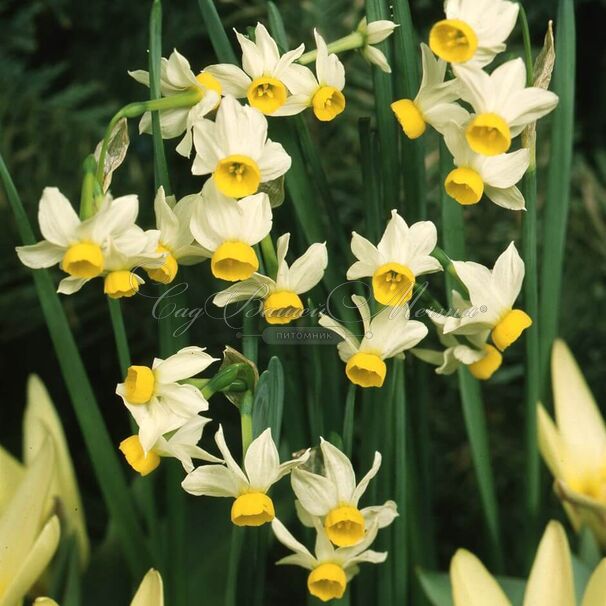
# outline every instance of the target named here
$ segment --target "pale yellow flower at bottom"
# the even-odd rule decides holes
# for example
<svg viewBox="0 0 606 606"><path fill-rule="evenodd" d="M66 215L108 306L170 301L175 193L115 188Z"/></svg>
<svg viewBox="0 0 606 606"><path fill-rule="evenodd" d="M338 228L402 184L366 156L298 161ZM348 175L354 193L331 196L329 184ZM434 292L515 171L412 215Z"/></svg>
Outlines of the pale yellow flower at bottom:
<svg viewBox="0 0 606 606"><path fill-rule="evenodd" d="M129 606L164 606L163 583L160 573L154 569L150 569L143 579L133 599ZM39 597L34 602L34 606L60 606L57 602L50 598L46 597Z"/></svg>
<svg viewBox="0 0 606 606"><path fill-rule="evenodd" d="M589 526L602 546L606 547L606 428L598 407L573 356L563 341L557 340L554 344L552 352L552 376L554 400L557 425L542 406L538 406L539 445L543 458L555 478L556 489L576 530L585 525Z"/></svg>
<svg viewBox="0 0 606 606"><path fill-rule="evenodd" d="M571 555L565 532L560 523L551 521L547 527L539 546L525 591L524 606L576 606ZM451 561L450 572L454 606L511 606L511 603L497 581L488 571L477 557L463 549L459 549ZM586 589L584 598L581 606L604 606L604 589L606 585L606 558L595 570Z"/></svg>

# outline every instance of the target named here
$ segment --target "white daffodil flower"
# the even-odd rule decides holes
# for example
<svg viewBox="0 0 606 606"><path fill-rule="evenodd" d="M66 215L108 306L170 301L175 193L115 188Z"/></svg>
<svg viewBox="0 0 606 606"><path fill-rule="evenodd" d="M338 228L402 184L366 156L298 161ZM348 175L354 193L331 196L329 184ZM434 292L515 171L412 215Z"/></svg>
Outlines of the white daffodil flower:
<svg viewBox="0 0 606 606"><path fill-rule="evenodd" d="M474 377L481 380L489 380L502 364L502 354L493 346L487 343L491 330L481 329L478 333L466 335L463 341L451 334L444 334L444 325L448 320L448 316L427 310L427 314L435 325L438 337L445 350L439 351L420 348L415 348L410 352L423 361L436 366L436 374L449 375L453 373L462 365L467 366ZM470 302L463 299L457 291L452 291L452 306L457 316L461 317L467 313L474 313L473 307Z"/></svg>
<svg viewBox="0 0 606 606"><path fill-rule="evenodd" d="M259 268L259 261L253 247L270 233L272 225L271 203L267 194L263 192L242 198L237 201L222 194L217 188L213 180L207 180L201 193L202 201L195 206L191 219L190 228L197 242L208 251L211 258L211 270L214 276L220 279L233 282L250 278Z"/></svg>
<svg viewBox="0 0 606 606"><path fill-rule="evenodd" d="M552 521L548 525L539 546L525 591L524 602L525 606L576 606L572 560L566 532L559 522ZM511 602L495 579L476 556L464 549L460 549L451 560L450 575L454 606L512 606ZM606 586L606 559L604 559L594 571L585 590L581 606L603 606Z"/></svg>
<svg viewBox="0 0 606 606"><path fill-rule="evenodd" d="M363 34L365 41L360 51L362 55L370 64L374 64L386 73L391 73L391 69L384 53L373 46L387 39L398 25L391 21L387 20L380 20L368 23L365 16L358 25L357 32Z"/></svg>
<svg viewBox="0 0 606 606"><path fill-rule="evenodd" d="M218 106L220 102L220 97L223 91L220 82L206 69L197 75L192 71L188 60L175 49L168 59L161 58L160 90L163 97L169 97L191 91L197 91L199 95L199 101L190 107L181 107L166 109L159 112L161 134L164 139L170 139L175 138L185 133L184 137L177 147L177 152L186 157L190 156L192 145L192 136L191 131L194 124ZM151 112L146 112L141 119L138 132L151 134L152 130ZM136 70L127 72L138 82L149 87L149 72L142 70Z"/></svg>
<svg viewBox="0 0 606 606"><path fill-rule="evenodd" d="M264 25L258 23L255 29L255 42L236 31L236 35L242 50L242 63L243 69L230 64L221 64L209 66L206 71L211 74L220 82L225 93L236 98L247 98L250 105L266 115L272 115L285 104L288 94L288 87L285 76L293 62L297 60L304 52L304 44L293 50L280 55L277 44L270 35Z"/></svg>
<svg viewBox="0 0 606 606"><path fill-rule="evenodd" d="M293 115L301 112L311 106L316 117L321 121L331 121L344 111L346 102L342 91L345 85L345 68L335 53L329 55L326 43L320 34L314 30L317 49L316 66L316 75L307 67L294 64L284 75L284 79L292 95L281 108L276 111L274 115L279 116Z"/></svg>
<svg viewBox="0 0 606 606"><path fill-rule="evenodd" d="M307 585L309 593L324 602L335 599L340 599L344 594L348 583L359 571L358 565L362 563L369 563L378 564L384 562L388 556L387 552L378 552L368 549L377 536L378 524L370 526L363 540L356 545L351 547L334 548L322 527L318 526L317 531L314 555L288 531L279 519L275 518L272 522L272 529L278 541L294 553L279 560L276 565L294 565L299 566L310 571L307 581Z"/></svg>
<svg viewBox="0 0 606 606"><path fill-rule="evenodd" d="M492 156L487 156L475 153L467 143L464 130L459 126L452 124L445 129L444 140L453 158L456 167L447 175L444 185L447 193L461 205L470 205L478 203L484 194L497 205L512 210L525 210L524 196L515 184L521 180L528 168L530 159L529 150L524 148L514 152Z"/></svg>
<svg viewBox="0 0 606 606"><path fill-rule="evenodd" d="M210 252L194 243L194 237L190 228L190 221L195 208L203 204L202 197L197 194L189 195L183 198L171 207L167 201L163 186L157 191L154 203L157 230L159 231L159 242L157 251L166 255L163 266L147 270L150 279L163 284L169 284L175 279L180 265L192 265L203 261L210 257Z"/></svg>
<svg viewBox="0 0 606 606"><path fill-rule="evenodd" d="M122 399L137 423L139 430L138 436L144 452L148 453L156 444L160 437L183 426L201 411L208 410L208 403L199 390L192 385L178 383L178 381L190 378L202 372L217 360L206 353L204 348L192 346L186 347L164 360L155 358L151 367L143 366L129 366L125 381L117 385L116 392Z"/></svg>
<svg viewBox="0 0 606 606"><path fill-rule="evenodd" d="M358 504L370 482L378 472L381 464L381 456L379 452L375 453L372 467L357 485L354 470L348 457L331 443L321 438L321 448L326 476L299 469L293 470L291 477L292 488L299 502L298 511L303 508L303 521L308 515L320 519L330 541L339 547L348 547L357 544L365 538L368 527L376 524L379 528L391 524L397 515L397 509L394 501L388 501L382 506L359 509Z"/></svg>
<svg viewBox="0 0 606 606"><path fill-rule="evenodd" d="M310 290L320 282L328 263L326 243L313 243L302 256L289 266L285 259L289 246L290 234L286 233L277 240L277 250L278 272L275 280L257 273L253 274L249 279L234 285L216 294L212 302L221 308L231 303L256 299L263 299L262 311L266 321L270 324L286 324L301 317L304 310L304 306L299 295Z"/></svg>
<svg viewBox="0 0 606 606"><path fill-rule="evenodd" d="M150 569L143 579L133 599L129 606L164 606L164 595L162 578L158 570ZM34 606L59 606L59 604L50 598L44 597L39 597L34 602Z"/></svg>
<svg viewBox="0 0 606 606"><path fill-rule="evenodd" d="M506 49L505 43L516 24L520 4L506 0L445 0L444 7L446 19L437 22L430 31L429 44L434 53L447 62L472 64L482 68L492 62L495 56Z"/></svg>
<svg viewBox="0 0 606 606"><path fill-rule="evenodd" d="M320 314L319 324L339 335L343 340L336 346L341 360L346 363L345 372L351 382L362 387L382 387L386 376L387 368L384 360L400 355L406 350L413 348L427 335L428 329L422 322L409 320L409 310L408 305L396 307L385 307L372 318L368 304L363 297L355 295L351 299L357 307L363 321L364 335L361 341L348 329L328 315Z"/></svg>
<svg viewBox="0 0 606 606"><path fill-rule="evenodd" d="M437 243L437 231L435 225L429 221L418 222L409 227L396 210L392 210L390 220L377 247L354 231L352 235L351 251L358 260L348 269L347 280L354 280L364 277L372 277L373 296L381 304L391 306L403 305L411 299L417 276L443 270L441 264L431 254Z"/></svg>
<svg viewBox="0 0 606 606"><path fill-rule="evenodd" d="M604 522L606 514L606 427L598 406L574 358L564 342L557 339L552 349L551 370L556 420L557 426L542 405L538 406L538 430L540 451L555 480L556 491L562 500L566 511L574 527L578 531L584 526L590 527L601 545L606 547L606 526Z"/></svg>
<svg viewBox="0 0 606 606"><path fill-rule="evenodd" d="M218 188L224 195L235 198L241 198L257 193L260 184L276 179L287 172L291 164L291 158L280 144L267 139L267 121L263 114L252 107L240 105L232 96L226 96L222 102L216 116L215 122L204 119L194 125L194 144L197 152L191 171L196 175L211 174Z"/></svg>
<svg viewBox="0 0 606 606"><path fill-rule="evenodd" d="M455 79L445 82L447 63L440 59L436 59L427 45L421 43L421 49L423 73L421 85L415 99L401 99L392 103L391 107L406 136L411 139L415 139L423 135L428 123L442 134L449 123L464 124L469 118L469 113L462 107L453 101L460 99L459 82Z"/></svg>
<svg viewBox="0 0 606 606"><path fill-rule="evenodd" d="M492 341L499 351L503 351L518 339L525 330L532 325L532 320L522 309L512 309L520 292L525 272L524 264L513 242L499 257L492 270L478 263L470 262L452 261L457 275L468 290L473 313L469 312L460 317L448 317L444 323L444 333L456 335L472 335L484 330L490 330Z"/></svg>
<svg viewBox="0 0 606 606"><path fill-rule="evenodd" d="M231 521L238 526L259 526L272 521L276 515L273 502L267 493L272 485L276 483L295 468L306 462L309 457L309 450L298 458L280 464L278 451L271 435L271 430L267 429L250 444L244 457L244 471L236 462L226 444L221 425L214 438L226 465L204 465L189 473L182 483L183 490L196 496L230 497L235 499L231 509Z"/></svg>
<svg viewBox="0 0 606 606"><path fill-rule="evenodd" d="M149 451L145 452L142 446L138 435L132 435L122 441L119 448L132 468L143 476L147 475L156 469L159 465L162 457L169 457L178 459L187 473L191 472L194 468L192 459L202 460L213 463L222 463L223 461L199 447L198 444L201 440L204 428L211 420L205 417L195 415L175 431L165 436L161 436Z"/></svg>
<svg viewBox="0 0 606 606"><path fill-rule="evenodd" d="M15 606L22 603L29 590L43 573L49 564L58 546L60 537L60 524L57 515L48 516L48 499L54 477L55 452L51 440L47 437L40 446L36 456L25 473L15 493L0 516L0 597L0 606Z"/></svg>
<svg viewBox="0 0 606 606"><path fill-rule="evenodd" d="M465 134L469 145L476 153L491 156L502 154L509 150L512 139L521 133L525 127L551 112L558 104L558 96L552 92L538 87L526 87L526 68L522 59L518 58L507 62L498 67L489 75L479 67L463 65L452 67L456 76L460 81L462 97L472 105L475 113L467 125Z"/></svg>
<svg viewBox="0 0 606 606"><path fill-rule="evenodd" d="M111 200L107 196L98 212L88 220L81 221L68 199L57 188L48 187L44 189L39 206L38 217L41 233L45 239L34 245L17 247L16 251L22 263L32 269L46 268L59 264L62 270L70 276L59 284L58 292L69 294L80 289L85 282L104 273L107 268L107 254L109 241L114 239L120 242L129 242L129 247L142 249L147 244L142 231L133 232L138 211L138 201L136 196L130 195Z"/></svg>

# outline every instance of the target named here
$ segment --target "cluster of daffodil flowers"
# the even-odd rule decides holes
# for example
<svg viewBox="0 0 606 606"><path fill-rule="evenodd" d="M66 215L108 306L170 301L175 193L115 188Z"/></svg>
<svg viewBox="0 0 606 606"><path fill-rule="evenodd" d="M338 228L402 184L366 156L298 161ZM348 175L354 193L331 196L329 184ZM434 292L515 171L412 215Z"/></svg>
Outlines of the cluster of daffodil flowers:
<svg viewBox="0 0 606 606"><path fill-rule="evenodd" d="M192 174L206 178L199 191L176 200L159 187L154 200L155 228L145 230L137 225L138 196L111 197L106 182L106 159L111 128L102 143L94 168L99 178L82 199L80 214L56 188L46 188L40 201L38 218L43 241L16 249L22 262L33 269L58 265L65 274L57 290L71 295L96 278L104 279L104 292L111 298L133 297L144 282L137 270L141 268L154 283L169 284L177 278L179 267L207 261L212 276L227 283L212 299L220 309L234 302L258 300L262 317L269 324L286 325L303 317L302 296L322 281L328 262L326 243L312 243L303 255L288 263L289 233L272 238L273 212L270 188L288 173L292 160L281 144L268 138L268 122L310 110L320 122L332 121L345 111L345 68L335 52L357 48L370 63L388 73L387 58L373 45L389 37L395 26L391 21L364 22L349 36L330 45L314 30L316 49L305 54L304 44L283 54L262 23L255 26L253 39L235 32L242 51L241 66L216 63L197 73L177 50L161 61L160 99L127 107L117 117L140 117L140 133L152 132L152 112L157 112L163 139L180 138L175 150L190 161ZM309 569L308 592L324 601L342 597L360 562L382 563L388 555L370 549L378 533L398 516L394 501L360 508L360 501L382 462L377 451L371 468L358 484L350 459L328 440L320 442L321 473L310 466L311 450L282 463L269 428L255 438L243 432L243 467L233 457L220 425L215 433L216 455L199 447L212 394L230 386L235 378L228 365L207 380L197 377L218 361L199 346L187 346L168 358L130 366L116 389L138 429L118 446L132 468L144 476L154 471L165 456L179 459L186 473L182 488L193 495L232 498L231 521L237 526L259 526L270 523L277 540L293 553L277 562ZM384 385L388 360L408 352L437 367L437 374L450 374L464 364L477 379L488 380L502 364L502 354L533 322L516 304L524 277L524 264L513 241L490 268L474 262L449 259L437 245L437 228L430 220L410 224L394 210L377 245L354 231L350 247L355 261L346 272L348 281L370 279L372 300L351 296L364 328L360 337L327 313L320 314L318 324L342 338L337 348L350 383L366 388ZM513 138L554 108L558 97L543 89L526 86L526 67L521 59L509 60L489 73L485 69L503 50L517 18L518 4L504 0L446 0L446 19L432 27L428 45L421 44L423 78L417 97L394 102L392 108L407 137L418 138L430 124L443 138L456 166L443 183L447 193L462 205L478 204L484 194L498 205L511 210L524 210L525 201L517 186L532 160L526 148L511 151ZM428 297L420 277L447 269L456 280L450 312L432 304L424 306L442 347L440 351L419 347L430 331L424 322L411 319L413 296L426 303ZM604 510L603 468L586 474L549 457L572 516L584 498L599 502ZM316 531L314 554L282 524L269 489L289 475L300 523ZM473 556L458 553L452 565L455 606L474 604L465 588L466 564ZM161 604L161 578L151 571L132 604ZM27 546L44 533L58 532L54 518L43 522L40 508ZM550 446L561 440L540 409L540 420ZM149 72L138 70L129 74L142 85L150 86ZM34 577L31 572L15 591L20 592ZM55 548L51 535L42 562ZM39 467L53 458L48 452ZM555 531L550 526L544 544ZM453 78L446 79L449 63Z"/></svg>

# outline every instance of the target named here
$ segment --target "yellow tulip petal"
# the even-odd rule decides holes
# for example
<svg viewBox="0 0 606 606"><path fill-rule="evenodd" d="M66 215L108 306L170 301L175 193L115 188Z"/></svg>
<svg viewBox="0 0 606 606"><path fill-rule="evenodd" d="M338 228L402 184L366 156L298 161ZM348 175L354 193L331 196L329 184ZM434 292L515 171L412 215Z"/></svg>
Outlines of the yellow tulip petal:
<svg viewBox="0 0 606 606"><path fill-rule="evenodd" d="M0 587L8 587L21 565L28 555L35 541L44 522L44 515L52 481L55 458L54 449L50 439L46 439L40 448L38 454L32 464L28 468L21 483L0 519Z"/></svg>
<svg viewBox="0 0 606 606"><path fill-rule="evenodd" d="M7 588L5 593L0 597L0 606L12 606L19 603L45 570L55 553L60 539L60 526L58 516L53 516L46 524L31 547L25 559L19 562L20 566Z"/></svg>
<svg viewBox="0 0 606 606"><path fill-rule="evenodd" d="M79 548L82 566L85 566L89 556L89 542L87 534L84 512L78 488L77 480L60 419L45 387L41 380L33 374L28 380L27 393L27 406L25 411L23 427L23 440L24 462L29 466L40 448L45 436L49 435L53 443L56 459L55 474L51 490L52 494L61 500L62 508L70 529L75 533Z"/></svg>
<svg viewBox="0 0 606 606"><path fill-rule="evenodd" d="M159 572L153 569L151 569L145 576L138 589L136 594L133 599L130 606L164 606L163 583L162 578Z"/></svg>
<svg viewBox="0 0 606 606"><path fill-rule="evenodd" d="M22 464L7 451L0 446L0 516L10 500L15 493L19 484L23 478L25 469Z"/></svg>
<svg viewBox="0 0 606 606"><path fill-rule="evenodd" d="M590 579L582 602L582 606L606 606L606 559L604 559L596 569Z"/></svg>
<svg viewBox="0 0 606 606"><path fill-rule="evenodd" d="M571 453L580 458L583 463L589 468L601 465L606 457L606 430L603 419L581 372L566 344L558 339L554 344L552 352L552 379L557 423L561 436L568 446Z"/></svg>
<svg viewBox="0 0 606 606"><path fill-rule="evenodd" d="M576 606L570 550L568 542L564 529L560 523L551 521L548 525L538 549L525 592L524 606Z"/></svg>
<svg viewBox="0 0 606 606"><path fill-rule="evenodd" d="M477 557L468 551L460 548L451 560L450 573L453 595L454 606L511 606L510 602L497 582Z"/></svg>

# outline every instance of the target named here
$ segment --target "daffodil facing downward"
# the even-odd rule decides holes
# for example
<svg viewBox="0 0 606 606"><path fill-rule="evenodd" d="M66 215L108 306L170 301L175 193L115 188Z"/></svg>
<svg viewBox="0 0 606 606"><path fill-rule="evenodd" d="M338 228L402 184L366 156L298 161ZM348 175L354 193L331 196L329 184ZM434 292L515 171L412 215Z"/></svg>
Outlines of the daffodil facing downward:
<svg viewBox="0 0 606 606"><path fill-rule="evenodd" d="M200 412L208 410L208 403L197 388L191 385L178 383L200 373L216 361L200 347L190 346L180 350L175 354L164 360L156 358L151 367L136 365L129 367L124 382L117 385L116 392L121 398L139 426L138 439L144 454L148 453L154 448L161 436L181 428L189 422ZM123 447L131 449L130 456L134 461L136 443L132 441Z"/></svg>
<svg viewBox="0 0 606 606"><path fill-rule="evenodd" d="M522 59L518 58L502 64L489 75L479 67L466 65L454 66L453 70L461 85L461 97L470 103L475 113L465 127L465 135L470 148L476 153L488 156L497 156L508 151L514 138L522 132L525 127L541 118L553 110L558 102L558 96L551 92L537 87L526 87L526 69Z"/></svg>
<svg viewBox="0 0 606 606"><path fill-rule="evenodd" d="M505 42L513 30L518 16L519 4L506 0L445 0L444 7L446 19L437 22L430 31L429 42L432 51L442 59L450 63L470 63L482 67L492 62L495 56L506 49Z"/></svg>
<svg viewBox="0 0 606 606"><path fill-rule="evenodd" d="M435 225L429 221L418 222L409 227L396 210L392 210L390 220L380 241L376 247L366 239L353 231L351 246L352 252L358 260L348 269L347 280L355 280L364 277L372 277L373 296L377 302L391 307L406 304L412 297L417 276L439 271L443 268L431 254L437 243L437 233Z"/></svg>
<svg viewBox="0 0 606 606"><path fill-rule="evenodd" d="M538 549L525 590L524 606L576 606L575 587L570 550L565 531L559 522L552 521L548 524ZM450 574L454 606L513 606L496 579L495 579L476 556L464 549L459 549L451 561ZM582 606L603 606L606 586L606 558L601 563L592 574L584 593Z"/></svg>
<svg viewBox="0 0 606 606"><path fill-rule="evenodd" d="M304 52L303 43L296 49L280 55L277 45L263 24L258 23L255 29L255 40L253 41L236 31L236 35L242 50L242 63L243 69L230 64L220 64L209 66L206 71L213 75L221 84L225 93L237 98L246 98L251 106L267 115L274 115L286 102L288 95L287 81L285 77L291 66Z"/></svg>
<svg viewBox="0 0 606 606"><path fill-rule="evenodd" d="M192 138L191 131L194 124L218 106L223 92L220 82L206 69L196 75L192 70L187 59L175 49L168 58L161 58L160 89L163 97L173 97L190 91L194 93L190 107L177 107L165 109L159 112L161 134L164 139L171 139L186 133L177 147L177 152L186 157L190 156L192 145ZM140 133L152 133L151 112L146 112L141 119L139 126ZM142 70L136 70L128 73L138 82L149 87L149 72Z"/></svg>
<svg viewBox="0 0 606 606"><path fill-rule="evenodd" d="M337 346L340 358L346 364L345 373L351 382L362 387L381 387L386 377L387 367L385 360L402 354L406 350L413 348L427 335L428 330L423 323L409 319L409 306L385 307L372 318L368 304L363 297L353 295L352 299L362 318L364 329L364 337L360 340L347 328L325 313L320 315L319 324L339 335L343 340Z"/></svg>
<svg viewBox="0 0 606 606"><path fill-rule="evenodd" d="M266 193L260 193L242 198L237 201L222 194L211 179L204 184L201 203L196 205L191 220L191 230L197 242L204 248L208 250L211 257L211 271L216 278L232 282L249 279L259 268L259 261L253 247L269 234L272 226L272 215L269 197Z"/></svg>
<svg viewBox="0 0 606 606"><path fill-rule="evenodd" d="M299 566L310 571L307 580L307 586L309 593L324 602L343 597L348 584L358 571L358 565L362 563L369 563L378 564L384 562L388 556L387 552L377 552L369 549L376 537L379 526L375 522L368 530L364 538L354 546L348 547L334 548L321 525L316 526L316 541L313 555L304 545L294 538L290 531L276 517L272 522L272 529L278 541L294 553L279 560L276 565L294 565Z"/></svg>
<svg viewBox="0 0 606 606"><path fill-rule="evenodd" d="M275 280L257 273L253 274L249 279L234 285L216 294L213 301L218 307L224 307L231 303L258 299L262 299L262 312L265 319L269 324L287 324L301 317L304 310L304 305L299 295L311 290L322 278L328 262L326 246L324 242L312 244L302 256L289 266L285 259L289 246L290 234L285 234L277 240L278 273Z"/></svg>
<svg viewBox="0 0 606 606"><path fill-rule="evenodd" d="M307 107L311 107L317 119L324 122L333 120L345 110L346 101L342 91L345 85L345 71L343 65L335 53L329 54L327 46L321 35L314 30L317 49L316 64L316 75L307 67L301 65L293 64L284 77L292 94L281 109L277 111L275 115L291 115L301 112Z"/></svg>
<svg viewBox="0 0 606 606"><path fill-rule="evenodd" d="M522 178L529 166L529 150L524 148L511 153L502 154L495 156L485 156L474 152L468 145L464 130L459 126L451 123L444 132L445 143L453 156L455 167L447 176L444 185L447 193L461 205L471 205L479 203L484 194L497 205L512 210L525 210L525 201L523 195L516 185Z"/></svg>
<svg viewBox="0 0 606 606"><path fill-rule="evenodd" d="M238 526L260 526L273 520L275 516L274 504L268 492L272 485L306 461L309 456L308 451L300 457L280 464L278 452L271 435L271 430L267 429L249 445L244 458L244 470L237 464L225 442L221 425L214 438L226 465L205 465L197 468L188 474L182 483L183 490L196 496L228 497L234 499L231 510L231 521Z"/></svg>
<svg viewBox="0 0 606 606"><path fill-rule="evenodd" d="M577 532L584 525L589 526L602 546L606 546L606 429L602 415L577 364L564 342L557 340L552 349L551 370L556 419L555 424L542 405L538 406L539 445L542 456L554 477L556 490Z"/></svg>
<svg viewBox="0 0 606 606"><path fill-rule="evenodd" d="M162 266L146 270L152 280L164 284L168 284L174 281L180 265L191 265L205 261L210 255L209 251L195 244L190 228L191 217L195 207L203 204L202 198L199 194L188 195L172 206L168 203L163 186L157 190L154 206L157 229L159 233L158 252L166 255Z"/></svg>
<svg viewBox="0 0 606 606"><path fill-rule="evenodd" d="M292 487L299 503L298 508L304 508L304 517L311 516L320 520L329 540L339 547L350 547L358 544L365 539L369 527L375 524L379 527L387 526L398 516L394 501L388 501L384 505L359 509L359 502L370 482L378 472L381 464L381 454L375 451L373 466L357 485L353 467L347 456L329 442L321 438L320 445L324 463L325 475L316 474L301 468L294 470L291 476Z"/></svg>
<svg viewBox="0 0 606 606"><path fill-rule="evenodd" d="M458 276L469 292L471 310L462 315L450 316L444 322L444 334L463 335L472 335L484 330L489 330L494 345L499 351L503 351L516 341L526 329L532 325L532 319L522 310L513 307L521 289L525 271L524 264L513 242L499 257L492 270L477 263L452 261Z"/></svg>
<svg viewBox="0 0 606 606"><path fill-rule="evenodd" d="M428 124L434 127L438 132L443 133L445 126L451 122L462 124L468 120L469 114L464 108L453 102L460 98L459 89L459 83L456 79L445 82L447 63L440 59L436 59L427 45L421 44L423 75L421 85L415 99L401 99L392 103L391 107L406 136L411 139L417 139L425 133Z"/></svg>
<svg viewBox="0 0 606 606"><path fill-rule="evenodd" d="M291 164L291 159L280 144L267 139L267 121L263 114L252 107L240 105L236 99L226 95L221 104L214 122L204 119L194 125L194 142L196 153L192 168L193 175L211 174L218 189L226 196L234 198L241 198L257 193L260 184L276 179L287 172Z"/></svg>

